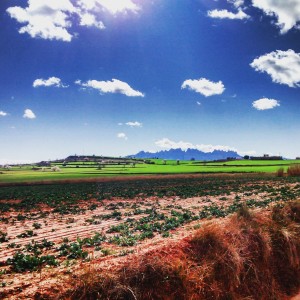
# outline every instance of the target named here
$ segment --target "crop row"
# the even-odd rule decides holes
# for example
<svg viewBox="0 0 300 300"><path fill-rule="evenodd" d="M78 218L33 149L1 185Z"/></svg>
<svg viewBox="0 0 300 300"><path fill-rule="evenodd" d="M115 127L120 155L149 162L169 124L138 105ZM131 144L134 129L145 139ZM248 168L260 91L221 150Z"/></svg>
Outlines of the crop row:
<svg viewBox="0 0 300 300"><path fill-rule="evenodd" d="M300 178L285 178L265 177L254 176L248 177L244 175L231 178L225 177L221 177L185 178L141 180L91 183L63 184L47 185L2 187L0 190L0 200L5 200L0 202L0 211L5 212L11 210L29 210L33 208L37 208L39 204L45 204L56 209L63 214L81 212L79 207L74 206L79 201L88 201L91 199L95 199L99 201L106 199L118 198L133 199L138 197L143 198L154 196L159 198L177 196L181 198L186 198L198 196L216 196L233 192L238 193L259 193L263 192L272 193L280 193L284 196L288 196L288 191L284 186L282 191L278 191L274 186L281 184L300 182ZM73 205L72 212L68 211L68 205ZM19 200L14 202L8 202L7 200Z"/></svg>

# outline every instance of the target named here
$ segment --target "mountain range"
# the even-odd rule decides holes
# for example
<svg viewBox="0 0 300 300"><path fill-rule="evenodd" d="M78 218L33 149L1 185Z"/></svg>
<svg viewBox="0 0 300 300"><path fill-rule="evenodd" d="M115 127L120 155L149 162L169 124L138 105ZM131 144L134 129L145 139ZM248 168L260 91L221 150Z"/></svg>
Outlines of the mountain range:
<svg viewBox="0 0 300 300"><path fill-rule="evenodd" d="M176 160L205 160L209 161L216 160L221 160L229 158L242 158L237 152L233 151L229 151L215 150L211 152L205 152L195 149L191 149L183 150L179 148L177 149L164 150L156 152L149 152L141 151L134 155L129 155L128 158L142 158L140 159L149 158L167 159Z"/></svg>

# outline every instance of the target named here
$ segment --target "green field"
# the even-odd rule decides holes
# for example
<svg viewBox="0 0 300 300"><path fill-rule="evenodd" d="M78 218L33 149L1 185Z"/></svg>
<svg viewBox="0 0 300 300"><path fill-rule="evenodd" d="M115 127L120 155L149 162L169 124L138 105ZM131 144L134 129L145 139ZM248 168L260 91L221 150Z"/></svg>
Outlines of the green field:
<svg viewBox="0 0 300 300"><path fill-rule="evenodd" d="M103 164L99 170L98 165L92 162L71 162L64 166L60 163L52 163L51 166L57 166L62 170L58 172L51 171L50 167L44 168L37 168L33 171L34 165L22 166L14 166L9 170L0 167L0 183L37 181L62 180L76 180L112 176L137 175L173 174L190 174L213 173L275 173L281 166L286 171L289 166L293 164L300 164L300 160L261 161L243 160L220 162L186 161L181 161L177 165L177 161L171 160L165 161L157 159L152 159L150 164L143 163L137 160L134 166L132 163L122 164L112 163Z"/></svg>

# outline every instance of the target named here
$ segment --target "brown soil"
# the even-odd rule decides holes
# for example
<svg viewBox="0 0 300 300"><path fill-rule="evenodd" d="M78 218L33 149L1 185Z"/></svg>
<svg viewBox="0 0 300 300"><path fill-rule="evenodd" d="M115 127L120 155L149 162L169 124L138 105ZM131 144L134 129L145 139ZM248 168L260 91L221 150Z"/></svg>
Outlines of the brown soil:
<svg viewBox="0 0 300 300"><path fill-rule="evenodd" d="M19 213L13 211L5 213L1 217L10 217L8 224L0 223L0 231L7 232L9 241L0 244L0 264L2 273L7 273L0 275L0 283L6 283L0 290L0 299L39 299L37 295L44 294L47 289L53 297L58 289L60 291L68 288L67 282L72 278L76 279L80 274L90 268L102 268L113 269L127 261L135 254L141 255L154 249L162 247L169 248L174 241L180 241L194 232L198 228L210 220L191 222L171 232L171 237L163 238L160 234L156 234L154 238L138 242L136 246L123 247L103 242L101 248L108 249L108 255L104 256L103 252L97 251L95 247L85 248L89 253L90 261L58 259L61 263L59 267L46 267L36 272L14 273L5 264L7 259L12 257L17 250L16 248L8 248L8 245L14 243L22 248L32 241L39 242L46 239L55 243L55 247L62 243L66 238L71 242L78 238L90 237L96 232L102 233L109 237L115 234L106 232L110 227L124 222L126 214L134 212L133 205L137 204L138 208L143 210L151 208L170 216L171 209L187 209L196 213L204 207L213 204L225 207L231 205L238 194L245 201L249 199L264 200L269 196L264 193L249 196L234 193L215 197L196 197L185 199L177 197L162 198L152 197L144 199L116 199L104 200L101 204L92 198L88 203L79 201L79 207L87 209L92 203L99 206L94 210L87 210L80 214L74 214L62 215L54 213L52 209L44 205L32 211L33 214L39 211L48 212L43 218L27 219L18 222L16 218ZM110 204L119 204L117 211L122 212L122 219L118 220L114 218L104 220L100 217L111 213ZM104 178L98 179L94 181L131 180L146 178L166 178L167 174L163 176L151 176ZM33 230L35 236L22 238L16 237L27 230ZM53 248L42 254L57 255L57 251ZM138 220L146 214L130 215L130 218ZM181 178L203 176L201 175L177 175ZM35 230L32 224L37 223L41 224L41 228ZM219 219L213 222L224 222ZM6 201L13 204L12 199ZM92 224L94 220L97 224Z"/></svg>

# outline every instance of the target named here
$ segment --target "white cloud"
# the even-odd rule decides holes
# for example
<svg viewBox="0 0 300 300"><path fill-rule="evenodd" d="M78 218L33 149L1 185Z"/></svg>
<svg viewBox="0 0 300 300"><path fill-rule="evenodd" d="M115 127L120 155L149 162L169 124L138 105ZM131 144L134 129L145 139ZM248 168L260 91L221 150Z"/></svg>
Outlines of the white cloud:
<svg viewBox="0 0 300 300"><path fill-rule="evenodd" d="M258 100L257 100L252 103L252 105L255 109L260 110L265 110L272 109L276 107L280 106L280 105L279 101L274 99L263 98Z"/></svg>
<svg viewBox="0 0 300 300"><path fill-rule="evenodd" d="M125 123L127 126L134 127L142 127L143 124L137 121L133 122L129 122Z"/></svg>
<svg viewBox="0 0 300 300"><path fill-rule="evenodd" d="M75 81L75 83L84 87L92 88L97 90L101 93L116 93L123 94L129 97L142 97L146 96L141 92L133 89L127 83L116 79L112 79L112 81L104 81L90 80L85 83L83 83L79 80Z"/></svg>
<svg viewBox="0 0 300 300"><path fill-rule="evenodd" d="M97 21L96 16L90 13L86 13L81 13L80 16L80 25L83 26L89 27L94 26L98 28L99 29L105 29L105 26L102 21Z"/></svg>
<svg viewBox="0 0 300 300"><path fill-rule="evenodd" d="M9 114L3 111L0 111L0 117L4 117L8 115Z"/></svg>
<svg viewBox="0 0 300 300"><path fill-rule="evenodd" d="M192 144L188 142L178 141L180 142L175 142L167 138L163 138L163 139L156 141L155 143L158 147L166 149L176 149L180 148L184 150L186 150L189 148L194 148L196 147Z"/></svg>
<svg viewBox="0 0 300 300"><path fill-rule="evenodd" d="M128 138L125 133L119 133L118 132L117 137L121 139L128 140Z"/></svg>
<svg viewBox="0 0 300 300"><path fill-rule="evenodd" d="M214 95L218 95L223 93L225 89L224 85L223 85L222 81L217 82L213 82L205 78L200 78L199 80L195 80L189 79L184 81L181 87L183 89L187 88L198 93L202 94L206 97Z"/></svg>
<svg viewBox="0 0 300 300"><path fill-rule="evenodd" d="M265 72L271 76L273 82L281 84L285 84L291 87L300 87L300 53L295 53L292 49L285 51L279 50L266 54L255 59L250 65L253 68L257 71L261 72Z"/></svg>
<svg viewBox="0 0 300 300"><path fill-rule="evenodd" d="M23 118L34 119L36 118L36 116L32 110L30 109L25 109L24 113Z"/></svg>
<svg viewBox="0 0 300 300"><path fill-rule="evenodd" d="M244 0L228 0L228 2L233 4L236 8L239 8L243 6L244 4Z"/></svg>
<svg viewBox="0 0 300 300"><path fill-rule="evenodd" d="M115 15L119 13L125 13L129 12L136 13L140 11L140 7L131 0L79 0L75 1L65 0L28 0L25 8L18 6L10 7L6 10L10 17L16 20L21 26L19 30L21 34L27 33L33 38L39 38L51 40L58 40L66 42L70 42L76 34L71 34L72 27L78 19L80 23L75 25L89 27L93 26L99 29L103 29L106 27L99 18L100 13L107 12L110 14Z"/></svg>
<svg viewBox="0 0 300 300"><path fill-rule="evenodd" d="M92 11L99 10L103 9L114 15L119 13L130 12L137 13L140 9L141 8L137 5L131 0L121 0L123 1L117 0L79 0L78 3L79 5L82 9Z"/></svg>
<svg viewBox="0 0 300 300"><path fill-rule="evenodd" d="M196 145L189 142L180 141L178 142L173 141L167 138L163 138L163 139L156 141L155 143L158 147L163 148L167 150L172 149L177 149L179 148L183 150L192 149L196 149L204 152L207 153L213 152L215 150L230 151L237 151L235 148L227 146L221 145L201 144L196 144Z"/></svg>
<svg viewBox="0 0 300 300"><path fill-rule="evenodd" d="M279 27L281 33L283 34L294 28L299 30L300 28L299 22L300 22L300 0L254 0L250 1L238 0L227 0L228 3L231 4L233 9L237 10L237 14L224 9L220 10L215 9L215 10L208 11L208 16L213 18L228 19L245 19L251 17L245 13L245 9L250 7L254 7L260 9L264 14L273 18L277 21L274 22L272 19L271 23Z"/></svg>
<svg viewBox="0 0 300 300"><path fill-rule="evenodd" d="M31 37L35 38L39 37L40 38L52 40L60 40L70 42L73 36L66 30L71 26L70 15L76 12L76 9L69 0L28 0L28 7L24 8L16 6L7 8L8 14L22 24L19 33L28 33Z"/></svg>
<svg viewBox="0 0 300 300"><path fill-rule="evenodd" d="M276 24L280 29L281 33L285 33L297 25L300 20L300 1L298 0L260 0L253 0L253 6L263 10L264 13L269 16L274 16L277 20Z"/></svg>
<svg viewBox="0 0 300 300"><path fill-rule="evenodd" d="M248 155L249 156L253 156L257 155L257 152L255 150L252 150L248 151L239 151L238 154L242 156Z"/></svg>
<svg viewBox="0 0 300 300"><path fill-rule="evenodd" d="M62 83L60 78L54 77L49 77L48 79L44 79L40 78L41 79L36 79L33 83L33 87L41 87L39 86L50 87L50 86L66 88L67 86Z"/></svg>
<svg viewBox="0 0 300 300"><path fill-rule="evenodd" d="M237 13L234 13L229 11L225 9L221 10L213 9L215 10L208 11L208 16L212 18L227 19L231 19L231 20L235 19L239 20L248 19L249 17L247 14L240 9L239 9Z"/></svg>
<svg viewBox="0 0 300 300"><path fill-rule="evenodd" d="M197 101L196 104L199 106L203 105L200 103L202 102Z"/></svg>

